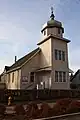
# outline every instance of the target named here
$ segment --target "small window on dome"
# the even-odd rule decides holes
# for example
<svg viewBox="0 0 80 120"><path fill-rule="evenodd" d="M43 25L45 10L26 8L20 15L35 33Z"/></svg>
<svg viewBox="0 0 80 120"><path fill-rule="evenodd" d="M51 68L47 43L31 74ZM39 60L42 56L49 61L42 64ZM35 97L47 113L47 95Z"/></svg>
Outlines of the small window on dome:
<svg viewBox="0 0 80 120"><path fill-rule="evenodd" d="M46 34L46 30L44 30L44 37Z"/></svg>
<svg viewBox="0 0 80 120"><path fill-rule="evenodd" d="M60 28L58 28L58 34L60 34Z"/></svg>

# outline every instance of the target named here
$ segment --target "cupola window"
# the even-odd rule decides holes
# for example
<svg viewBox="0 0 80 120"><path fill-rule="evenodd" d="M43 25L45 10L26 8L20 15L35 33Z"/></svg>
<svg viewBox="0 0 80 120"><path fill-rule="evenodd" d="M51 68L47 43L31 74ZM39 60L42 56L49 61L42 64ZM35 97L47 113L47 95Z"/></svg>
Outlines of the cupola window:
<svg viewBox="0 0 80 120"><path fill-rule="evenodd" d="M58 28L58 34L60 34L60 28Z"/></svg>
<svg viewBox="0 0 80 120"><path fill-rule="evenodd" d="M46 34L46 30L44 30L44 37Z"/></svg>

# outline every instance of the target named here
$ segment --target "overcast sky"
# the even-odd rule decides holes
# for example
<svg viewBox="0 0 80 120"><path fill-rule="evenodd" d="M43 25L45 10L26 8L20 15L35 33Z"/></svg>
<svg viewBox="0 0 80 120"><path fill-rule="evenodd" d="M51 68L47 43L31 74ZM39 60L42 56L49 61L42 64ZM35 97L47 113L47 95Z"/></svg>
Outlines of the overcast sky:
<svg viewBox="0 0 80 120"><path fill-rule="evenodd" d="M62 22L65 29L65 32L64 37L65 37L71 40L71 43L69 43L69 65L72 70L77 71L80 67L80 0L0 0L0 74L3 70L5 65L10 65L14 63L14 56L16 55L18 59L23 56L37 47L37 45L36 45L41 38L41 34L40 31L42 27L43 24L49 20L51 6L55 7L54 8L55 19L59 20Z"/></svg>

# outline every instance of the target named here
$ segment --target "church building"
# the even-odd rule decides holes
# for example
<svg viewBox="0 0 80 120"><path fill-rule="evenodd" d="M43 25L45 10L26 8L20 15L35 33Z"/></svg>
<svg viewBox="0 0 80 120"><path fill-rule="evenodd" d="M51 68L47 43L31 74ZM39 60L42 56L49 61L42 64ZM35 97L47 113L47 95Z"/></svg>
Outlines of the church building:
<svg viewBox="0 0 80 120"><path fill-rule="evenodd" d="M46 22L43 26L41 32L43 37L42 38L37 44L38 47L34 50L28 54L18 60L15 59L15 63L11 66L6 66L3 73L4 77L2 76L5 80L6 85L7 89L27 89L25 90L32 89L36 89L34 88L41 89L68 89L70 88L69 73L70 69L69 71L68 54L68 43L71 41L63 37L64 31L64 29L61 22L56 20L54 15L53 13L53 9L51 9L51 13L49 21Z"/></svg>

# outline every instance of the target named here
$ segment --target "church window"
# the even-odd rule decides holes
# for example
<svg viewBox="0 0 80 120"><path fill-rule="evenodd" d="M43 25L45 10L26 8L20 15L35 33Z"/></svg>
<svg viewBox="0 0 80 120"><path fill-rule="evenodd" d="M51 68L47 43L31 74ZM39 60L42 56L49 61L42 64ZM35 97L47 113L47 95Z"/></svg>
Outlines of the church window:
<svg viewBox="0 0 80 120"><path fill-rule="evenodd" d="M62 73L63 72L59 71L59 82L62 82Z"/></svg>
<svg viewBox="0 0 80 120"><path fill-rule="evenodd" d="M14 72L12 75L12 84L14 81Z"/></svg>
<svg viewBox="0 0 80 120"><path fill-rule="evenodd" d="M66 82L66 72L60 71L55 71L55 82Z"/></svg>
<svg viewBox="0 0 80 120"><path fill-rule="evenodd" d="M30 82L34 82L34 72L31 72L30 75Z"/></svg>
<svg viewBox="0 0 80 120"><path fill-rule="evenodd" d="M58 50L55 49L55 60L58 60Z"/></svg>
<svg viewBox="0 0 80 120"><path fill-rule="evenodd" d="M62 60L65 61L65 53L66 52L62 51Z"/></svg>
<svg viewBox="0 0 80 120"><path fill-rule="evenodd" d="M66 82L66 72L63 72L63 82Z"/></svg>
<svg viewBox="0 0 80 120"><path fill-rule="evenodd" d="M60 60L65 61L65 52L60 50L55 49L55 60Z"/></svg>
<svg viewBox="0 0 80 120"><path fill-rule="evenodd" d="M61 50L59 50L59 60L61 60Z"/></svg>

